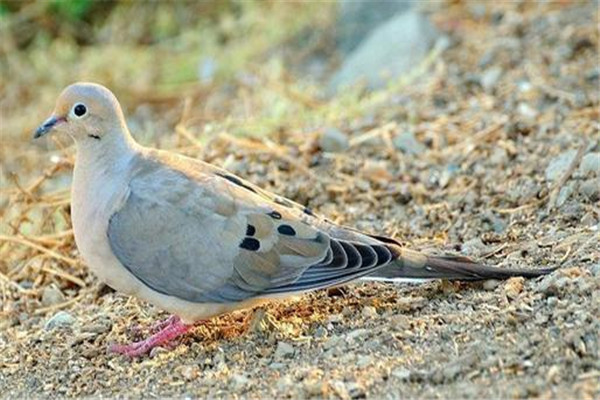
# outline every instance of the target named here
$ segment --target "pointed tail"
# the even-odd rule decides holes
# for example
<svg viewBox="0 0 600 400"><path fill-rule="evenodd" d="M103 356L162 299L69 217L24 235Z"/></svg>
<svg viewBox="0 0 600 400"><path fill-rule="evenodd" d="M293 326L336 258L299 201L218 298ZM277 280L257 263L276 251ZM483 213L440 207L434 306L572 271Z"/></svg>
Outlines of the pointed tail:
<svg viewBox="0 0 600 400"><path fill-rule="evenodd" d="M366 278L389 280L401 278L416 279L433 279L466 280L472 281L477 280L496 279L501 280L517 276L532 278L550 273L557 268L529 269L506 269L479 264L465 257L455 256L430 256L411 250L394 248L395 253L399 253L397 259L386 266L375 271Z"/></svg>

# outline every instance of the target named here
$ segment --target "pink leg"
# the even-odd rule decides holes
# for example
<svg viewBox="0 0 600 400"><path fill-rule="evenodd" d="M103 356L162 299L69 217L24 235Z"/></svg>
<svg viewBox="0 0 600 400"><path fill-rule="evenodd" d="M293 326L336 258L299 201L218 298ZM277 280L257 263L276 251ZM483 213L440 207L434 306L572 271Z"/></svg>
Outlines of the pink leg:
<svg viewBox="0 0 600 400"><path fill-rule="evenodd" d="M187 325L183 323L179 317L173 316L157 325L157 328L161 330L144 340L132 343L128 345L120 345L114 344L109 347L109 352L121 354L130 357L136 357L144 355L156 347L170 342L179 336L189 331L192 327L192 325Z"/></svg>
<svg viewBox="0 0 600 400"><path fill-rule="evenodd" d="M171 315L166 319L159 321L155 323L150 326L149 331L153 334L158 332L164 328L170 325L179 318L175 315ZM136 335L141 335L143 331L143 327L137 324L129 328L131 332Z"/></svg>
<svg viewBox="0 0 600 400"><path fill-rule="evenodd" d="M159 332L160 331L178 321L179 321L179 317L175 315L171 315L166 319L162 321L157 322L150 327L150 332L155 333Z"/></svg>

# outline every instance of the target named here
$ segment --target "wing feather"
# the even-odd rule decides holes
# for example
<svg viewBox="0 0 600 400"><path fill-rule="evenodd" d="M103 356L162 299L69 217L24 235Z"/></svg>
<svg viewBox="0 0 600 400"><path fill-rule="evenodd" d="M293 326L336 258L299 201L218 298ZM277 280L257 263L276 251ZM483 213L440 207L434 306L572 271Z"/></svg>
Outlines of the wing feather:
<svg viewBox="0 0 600 400"><path fill-rule="evenodd" d="M141 160L130 182L130 193L123 205L110 219L107 234L113 252L125 267L142 282L158 292L193 302L232 302L279 293L295 292L335 285L366 275L374 269L390 262L394 256L384 244L367 236L344 230L320 219L300 205L273 195L211 166L181 157L174 160L160 152Z"/></svg>

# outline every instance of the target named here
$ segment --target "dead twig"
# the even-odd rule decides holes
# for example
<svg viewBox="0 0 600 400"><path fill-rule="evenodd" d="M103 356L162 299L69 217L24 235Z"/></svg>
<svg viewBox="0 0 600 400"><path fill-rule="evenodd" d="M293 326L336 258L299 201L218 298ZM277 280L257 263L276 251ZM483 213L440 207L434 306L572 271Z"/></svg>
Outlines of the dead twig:
<svg viewBox="0 0 600 400"><path fill-rule="evenodd" d="M64 262L75 268L78 264L78 260L64 256L52 250L17 236L13 237L9 236L0 235L0 242L10 242L18 244L32 248L48 255L56 259ZM80 282L84 285L82 281L78 280Z"/></svg>

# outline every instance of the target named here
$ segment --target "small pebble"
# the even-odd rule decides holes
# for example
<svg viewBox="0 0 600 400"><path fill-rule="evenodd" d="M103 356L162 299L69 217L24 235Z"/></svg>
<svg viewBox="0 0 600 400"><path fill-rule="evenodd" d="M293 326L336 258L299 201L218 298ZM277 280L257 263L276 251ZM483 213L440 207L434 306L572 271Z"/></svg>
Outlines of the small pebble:
<svg viewBox="0 0 600 400"><path fill-rule="evenodd" d="M409 379L411 374L410 370L409 370L405 368L397 368L393 370L392 369L391 375L401 380L407 380Z"/></svg>
<svg viewBox="0 0 600 400"><path fill-rule="evenodd" d="M551 295L556 295L561 294L563 289L567 286L571 278L565 276L561 277L557 275L552 274L547 276L542 279L538 286L538 291L550 296Z"/></svg>
<svg viewBox="0 0 600 400"><path fill-rule="evenodd" d="M489 158L490 163L494 165L504 165L507 163L508 157L508 153L505 149L501 148L496 148L492 150L492 153Z"/></svg>
<svg viewBox="0 0 600 400"><path fill-rule="evenodd" d="M275 370L281 370L285 368L286 364L278 362L273 362L269 364L269 368Z"/></svg>
<svg viewBox="0 0 600 400"><path fill-rule="evenodd" d="M555 384L559 382L561 369L558 365L552 365L549 369L546 375L547 380Z"/></svg>
<svg viewBox="0 0 600 400"><path fill-rule="evenodd" d="M400 314L398 315L394 315L390 318L389 323L390 327L395 330L399 331L409 329L411 325L411 321L410 321L409 317L405 316L405 315Z"/></svg>
<svg viewBox="0 0 600 400"><path fill-rule="evenodd" d="M318 339L323 339L327 337L328 333L327 329L325 327L321 326L319 326L315 331L313 336Z"/></svg>
<svg viewBox="0 0 600 400"><path fill-rule="evenodd" d="M501 281L493 279L489 279L485 281L484 280L483 287L484 289L489 291L493 291L494 290L500 285Z"/></svg>
<svg viewBox="0 0 600 400"><path fill-rule="evenodd" d="M285 342L281 341L279 342L278 342L276 350L275 349L274 357L278 359L287 358L291 358L294 354L295 351L293 346Z"/></svg>
<svg viewBox="0 0 600 400"><path fill-rule="evenodd" d="M425 151L425 146L418 141L414 135L413 131L405 131L393 139L393 143L396 149L408 154L416 155L421 153Z"/></svg>
<svg viewBox="0 0 600 400"><path fill-rule="evenodd" d="M575 150L569 150L553 158L548 165L545 171L545 176L547 181L552 182L558 179L566 172L570 165L576 155L577 151Z"/></svg>
<svg viewBox="0 0 600 400"><path fill-rule="evenodd" d="M589 174L593 175L600 176L600 152L593 152L585 155L582 159L579 167L579 171L583 176L587 176Z"/></svg>
<svg viewBox="0 0 600 400"><path fill-rule="evenodd" d="M369 332L367 329L363 329L362 328L354 330L347 334L347 336L346 336L348 340L353 340L357 338L366 336L370 333Z"/></svg>
<svg viewBox="0 0 600 400"><path fill-rule="evenodd" d="M339 314L333 314L328 317L327 322L332 324L336 324L340 323L344 320L343 315Z"/></svg>
<svg viewBox="0 0 600 400"><path fill-rule="evenodd" d="M284 392L288 392L290 387L295 384L294 383L292 379L292 378L287 375L283 375L276 383L276 386L279 391Z"/></svg>
<svg viewBox="0 0 600 400"><path fill-rule="evenodd" d="M112 326L111 322L109 321L102 321L104 322L96 323L92 323L88 325L83 326L82 329L83 332L86 332L98 334L106 332L110 330Z"/></svg>
<svg viewBox="0 0 600 400"><path fill-rule="evenodd" d="M591 81L598 80L600 76L600 67L596 67L587 71L585 75L586 80Z"/></svg>
<svg viewBox="0 0 600 400"><path fill-rule="evenodd" d="M538 111L536 110L528 104L526 103L520 103L518 106L517 110L521 116L522 116L528 119L533 120L539 115Z"/></svg>
<svg viewBox="0 0 600 400"><path fill-rule="evenodd" d="M552 296L547 298L546 302L548 306L553 307L558 303L558 298L554 296Z"/></svg>
<svg viewBox="0 0 600 400"><path fill-rule="evenodd" d="M453 363L455 364L450 365L445 368L444 368L442 373L445 380L450 381L452 381L457 378L460 374L462 370L462 366L457 363Z"/></svg>
<svg viewBox="0 0 600 400"><path fill-rule="evenodd" d="M362 315L367 318L372 318L377 316L377 312L375 308L371 306L365 306L362 310Z"/></svg>
<svg viewBox="0 0 600 400"><path fill-rule="evenodd" d="M478 62L478 66L481 68L485 68L493 62L496 55L496 51L495 48L491 48L493 49L487 49L483 55L481 57Z"/></svg>
<svg viewBox="0 0 600 400"><path fill-rule="evenodd" d="M336 128L329 127L324 130L319 139L319 145L323 151L328 152L336 153L343 152L349 148L349 141L347 135L342 132Z"/></svg>
<svg viewBox="0 0 600 400"><path fill-rule="evenodd" d="M518 88L521 93L526 93L530 92L534 89L534 85L530 82L526 80L525 80L518 82Z"/></svg>
<svg viewBox="0 0 600 400"><path fill-rule="evenodd" d="M595 202L600 200L600 178L595 179L590 179L580 184L579 188L579 192L588 198L590 201Z"/></svg>
<svg viewBox="0 0 600 400"><path fill-rule="evenodd" d="M303 386L307 396L305 397L311 397L322 396L324 391L323 385L321 381L312 380L312 379L307 381L306 381Z"/></svg>
<svg viewBox="0 0 600 400"><path fill-rule="evenodd" d="M462 244L461 251L464 255L478 256L487 251L488 247L483 242L481 238L476 237Z"/></svg>
<svg viewBox="0 0 600 400"><path fill-rule="evenodd" d="M338 336L332 336L323 344L323 348L326 350L328 350L338 346L342 341L340 337Z"/></svg>
<svg viewBox="0 0 600 400"><path fill-rule="evenodd" d="M51 330L58 327L69 327L75 323L76 319L72 315L67 312L63 311L59 311L45 323L44 330Z"/></svg>
<svg viewBox="0 0 600 400"><path fill-rule="evenodd" d="M573 182L569 182L568 184L561 188L558 195L556 199L556 205L557 207L561 207L568 199L571 196L575 189L575 183Z"/></svg>
<svg viewBox="0 0 600 400"><path fill-rule="evenodd" d="M486 92L492 92L497 85L503 73L502 67L495 66L486 70L482 75L480 81L483 88Z"/></svg>
<svg viewBox="0 0 600 400"><path fill-rule="evenodd" d="M591 212L587 212L581 219L581 225L590 227L595 226L599 223L598 222L594 217L594 214Z"/></svg>
<svg viewBox="0 0 600 400"><path fill-rule="evenodd" d="M344 399L350 399L350 395L348 390L344 382L339 380L335 380L330 382L330 386L331 388L339 398Z"/></svg>
<svg viewBox="0 0 600 400"><path fill-rule="evenodd" d="M231 382L234 387L238 390L244 387L250 382L249 378L244 375L235 373L231 376Z"/></svg>
<svg viewBox="0 0 600 400"><path fill-rule="evenodd" d="M360 384L356 382L348 382L346 386L350 399L365 398L366 396L364 387Z"/></svg>
<svg viewBox="0 0 600 400"><path fill-rule="evenodd" d="M43 306L46 307L62 303L66 300L63 294L59 289L52 285L44 288L42 295L42 299L41 301Z"/></svg>
<svg viewBox="0 0 600 400"><path fill-rule="evenodd" d="M196 365L185 365L180 368L179 367L179 372L182 376L182 377L188 381L191 381L195 379L199 376L200 370L198 366Z"/></svg>
<svg viewBox="0 0 600 400"><path fill-rule="evenodd" d="M419 309L425 306L428 302L426 298L421 296L410 297L402 298L398 298L396 301L396 308L400 310L407 311Z"/></svg>
<svg viewBox="0 0 600 400"><path fill-rule="evenodd" d="M356 360L356 365L360 368L362 368L370 364L372 360L371 356L359 355L357 361Z"/></svg>

